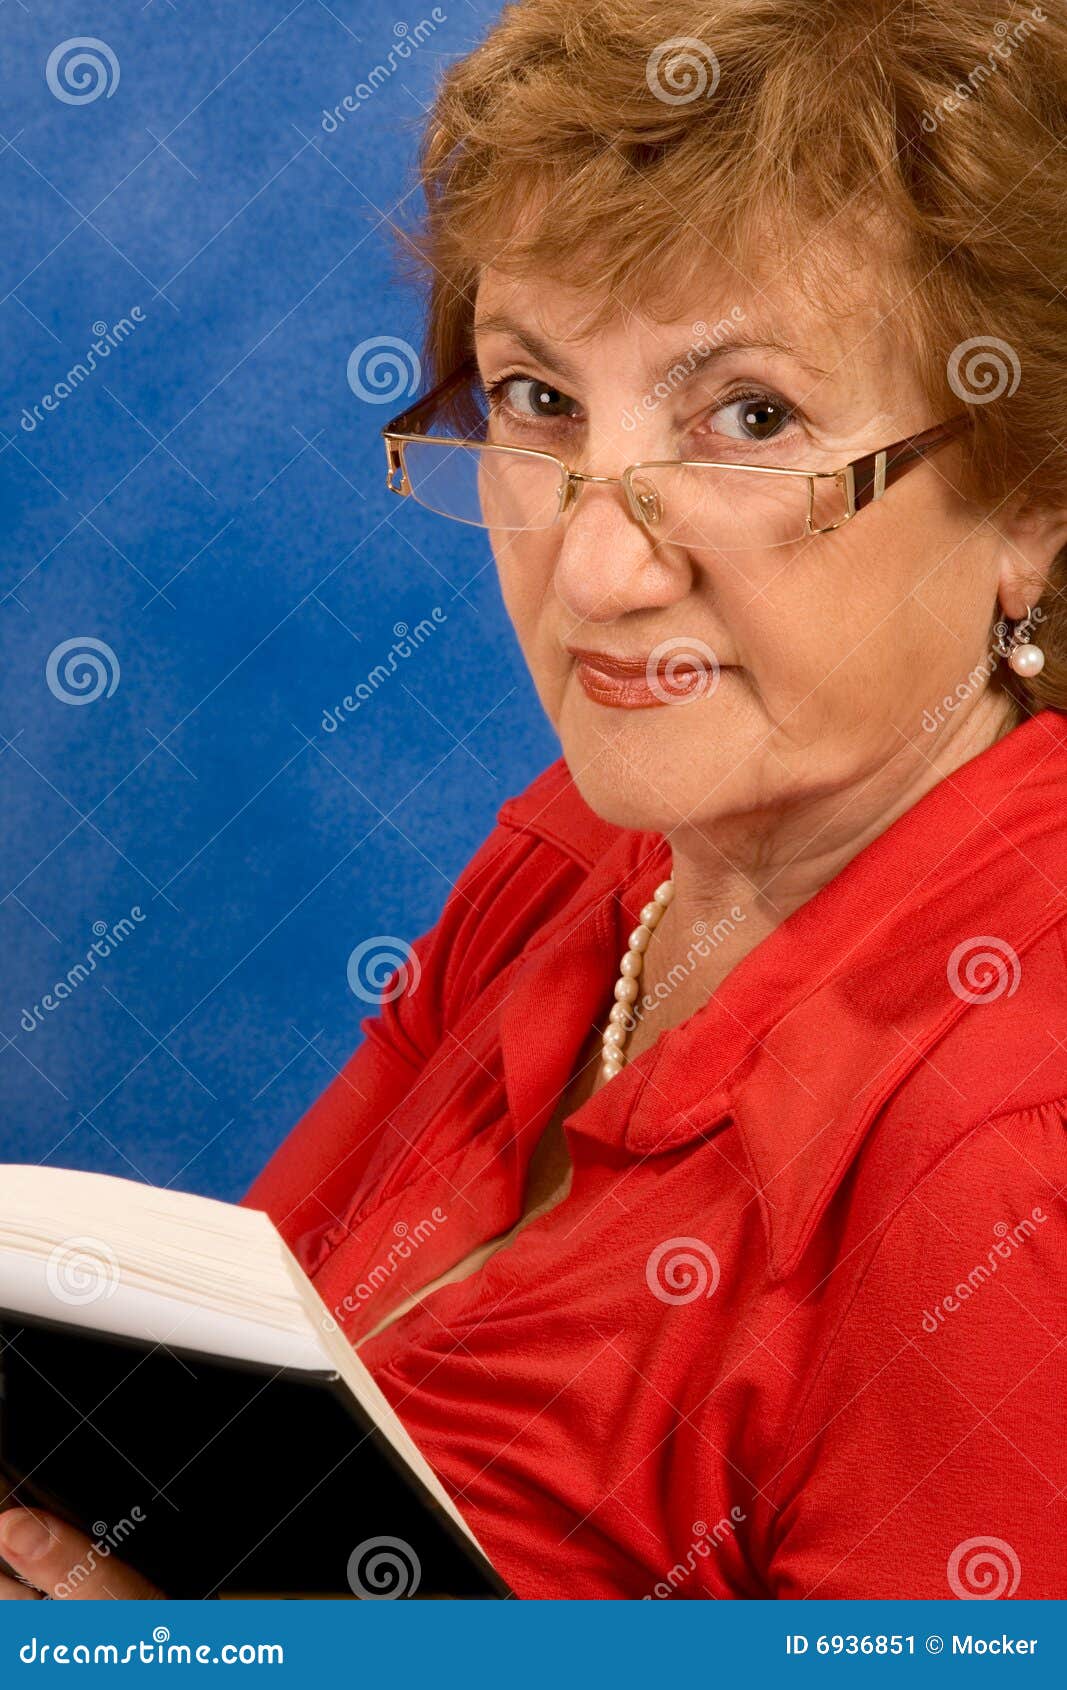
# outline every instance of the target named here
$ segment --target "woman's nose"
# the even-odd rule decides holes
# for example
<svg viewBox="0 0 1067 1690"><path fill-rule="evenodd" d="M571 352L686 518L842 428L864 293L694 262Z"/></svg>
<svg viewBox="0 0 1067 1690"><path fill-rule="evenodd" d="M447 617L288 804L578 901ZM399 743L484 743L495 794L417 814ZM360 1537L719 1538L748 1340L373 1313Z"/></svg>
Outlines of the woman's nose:
<svg viewBox="0 0 1067 1690"><path fill-rule="evenodd" d="M571 614L582 619L608 621L631 610L667 605L685 596L690 586L689 568L684 554L657 541L657 524L648 525L633 514L624 484L608 480L572 481L568 502L555 527L559 537L554 573L556 592Z"/></svg>

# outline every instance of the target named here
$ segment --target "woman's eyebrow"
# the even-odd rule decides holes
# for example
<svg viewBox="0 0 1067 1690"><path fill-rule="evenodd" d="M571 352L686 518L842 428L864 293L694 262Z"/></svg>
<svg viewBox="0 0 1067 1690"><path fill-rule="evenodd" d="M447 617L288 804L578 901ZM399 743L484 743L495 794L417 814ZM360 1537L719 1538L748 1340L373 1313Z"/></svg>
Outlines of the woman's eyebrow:
<svg viewBox="0 0 1067 1690"><path fill-rule="evenodd" d="M738 352L769 352L789 357L811 375L824 378L830 374L788 343L770 338L755 339L735 336L725 336L711 345L707 339L695 339L668 358L658 371L649 370L646 377L651 388L663 383L676 388L716 360ZM493 332L510 335L533 357L545 365L555 369L568 381L578 383L581 371L564 354L517 321L502 313L491 313L473 323L472 337ZM708 334L714 334L714 325Z"/></svg>

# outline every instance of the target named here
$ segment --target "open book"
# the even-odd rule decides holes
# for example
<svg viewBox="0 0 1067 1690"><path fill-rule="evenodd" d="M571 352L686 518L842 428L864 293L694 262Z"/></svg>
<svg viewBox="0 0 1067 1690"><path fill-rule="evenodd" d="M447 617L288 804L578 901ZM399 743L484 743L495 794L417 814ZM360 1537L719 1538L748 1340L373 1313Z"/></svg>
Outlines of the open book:
<svg viewBox="0 0 1067 1690"><path fill-rule="evenodd" d="M2 1165L0 1169L0 1496L47 1509L88 1531L98 1556L114 1555L149 1576L168 1595L509 1596L459 1511L264 1212L108 1176L54 1167Z"/></svg>

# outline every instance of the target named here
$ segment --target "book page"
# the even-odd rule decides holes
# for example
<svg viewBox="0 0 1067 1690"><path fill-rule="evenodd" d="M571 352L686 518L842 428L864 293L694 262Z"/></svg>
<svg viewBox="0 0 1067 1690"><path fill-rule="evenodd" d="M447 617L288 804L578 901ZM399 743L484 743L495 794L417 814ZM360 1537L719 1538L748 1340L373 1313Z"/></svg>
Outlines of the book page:
<svg viewBox="0 0 1067 1690"><path fill-rule="evenodd" d="M480 1549L463 1517L264 1212L112 1176L54 1167L0 1164L0 1308L96 1330L226 1357L336 1374L445 1512Z"/></svg>

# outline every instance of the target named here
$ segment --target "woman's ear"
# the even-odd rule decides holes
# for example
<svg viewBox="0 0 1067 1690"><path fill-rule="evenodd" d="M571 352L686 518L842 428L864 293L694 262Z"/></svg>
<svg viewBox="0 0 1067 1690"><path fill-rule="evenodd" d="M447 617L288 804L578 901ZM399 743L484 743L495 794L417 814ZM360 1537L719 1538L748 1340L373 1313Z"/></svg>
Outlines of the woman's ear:
<svg viewBox="0 0 1067 1690"><path fill-rule="evenodd" d="M1026 615L1027 606L1036 607L1049 587L1053 567L1059 554L1067 544L1067 511L1042 509L1030 503L1013 508L1005 507L989 519L996 538L999 598L1005 615L1014 621Z"/></svg>

